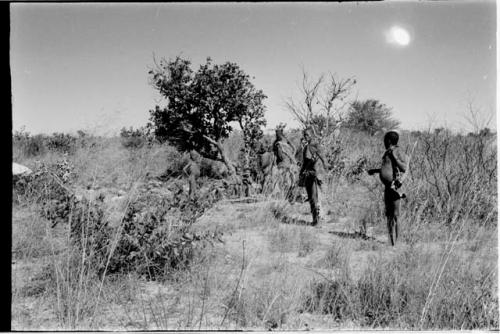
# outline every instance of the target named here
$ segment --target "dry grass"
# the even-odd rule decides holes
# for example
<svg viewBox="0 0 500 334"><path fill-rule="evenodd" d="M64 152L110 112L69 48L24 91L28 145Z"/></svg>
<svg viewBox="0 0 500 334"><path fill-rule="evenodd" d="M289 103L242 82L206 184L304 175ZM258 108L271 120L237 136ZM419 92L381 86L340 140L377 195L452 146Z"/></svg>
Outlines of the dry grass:
<svg viewBox="0 0 500 334"><path fill-rule="evenodd" d="M430 200L436 189L424 176L409 178L410 199L403 204L400 243L394 250L379 240L385 240L386 232L379 180L363 175L357 180L347 181L344 175L328 177L323 190L322 209L329 219L324 230L279 222L274 216L272 202L252 204L217 204L195 224L196 230L224 230L224 244L215 245L196 255L189 269L173 271L163 283L148 281L132 273L97 275L95 263L87 250L92 248L91 234L80 234L82 248L75 247L64 225L51 230L47 221L39 217L35 202L13 207L13 252L16 263L13 268L13 329L108 329L112 330L255 329L356 328L427 329L498 329L497 242L496 209L489 204L496 201L496 192L489 183L479 188L470 186L471 192L448 198L449 204ZM121 190L125 198L134 198L135 186L147 174L159 176L183 157L168 146L148 146L128 151L116 140L105 140L92 147L82 147L68 157L75 166L77 177L74 186L80 189L92 188L111 192ZM347 165L365 155L369 161L378 161L380 151L373 141L354 137L344 141L342 145L353 145ZM35 159L57 161L61 154L48 151L41 156L27 157L17 152L18 162L33 168ZM280 207L284 213L308 213L308 203ZM326 233L329 227L356 236L349 239L345 236ZM420 150L413 162L413 168L426 162ZM371 239L365 240L352 233L364 230ZM478 218L477 206L482 207L482 219ZM490 197L478 194L486 188ZM107 207L105 215L117 214ZM480 177L469 182L485 182ZM31 314L21 311L29 306Z"/></svg>

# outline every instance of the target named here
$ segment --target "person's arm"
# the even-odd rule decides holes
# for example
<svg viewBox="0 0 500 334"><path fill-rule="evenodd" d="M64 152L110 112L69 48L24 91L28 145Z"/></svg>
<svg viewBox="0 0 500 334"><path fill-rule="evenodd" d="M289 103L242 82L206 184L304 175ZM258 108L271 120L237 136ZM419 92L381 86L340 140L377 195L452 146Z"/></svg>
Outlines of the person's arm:
<svg viewBox="0 0 500 334"><path fill-rule="evenodd" d="M397 149L392 151L392 155L391 155L399 170L403 173L405 173L408 167L407 159L405 154L399 149Z"/></svg>
<svg viewBox="0 0 500 334"><path fill-rule="evenodd" d="M369 175L377 174L380 173L381 170L379 169L371 169L367 171Z"/></svg>

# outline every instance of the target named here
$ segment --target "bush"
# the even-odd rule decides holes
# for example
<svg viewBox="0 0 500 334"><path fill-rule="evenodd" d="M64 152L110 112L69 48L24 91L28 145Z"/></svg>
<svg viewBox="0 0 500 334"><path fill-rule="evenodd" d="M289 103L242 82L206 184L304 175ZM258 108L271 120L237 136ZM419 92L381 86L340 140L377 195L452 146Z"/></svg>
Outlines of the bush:
<svg viewBox="0 0 500 334"><path fill-rule="evenodd" d="M28 158L37 156L42 155L46 152L47 148L45 144L46 137L40 134L33 136L28 132L23 129L19 130L21 131L16 131L13 136L13 148L14 158L17 159Z"/></svg>
<svg viewBox="0 0 500 334"><path fill-rule="evenodd" d="M22 175L13 181L14 204L30 204L34 203L44 205L52 201L64 201L71 192L68 187L71 182L73 182L75 176L73 171L74 167L67 159L63 159L51 164L47 164L42 162L37 162L35 167L30 175Z"/></svg>
<svg viewBox="0 0 500 334"><path fill-rule="evenodd" d="M418 197L412 202L417 203L424 203L423 216L434 220L439 219L449 224L455 215L459 218L467 215L475 221L491 224L496 222L497 200L497 157L494 145L494 137L479 134L475 136L463 136L459 134L453 134L448 130L423 133L418 139L418 144L413 155L409 173L415 187L419 187Z"/></svg>
<svg viewBox="0 0 500 334"><path fill-rule="evenodd" d="M220 241L220 232L213 232L195 233L191 231L191 225L209 208L213 205L215 199L207 196L190 200L183 194L177 194L174 199L170 200L154 193L143 193L138 200L131 204L128 208L123 221L123 226L117 246L113 253L108 270L109 273L134 271L148 279L155 280L168 278L173 271L187 269L197 252L216 241Z"/></svg>
<svg viewBox="0 0 500 334"><path fill-rule="evenodd" d="M69 134L59 133L54 133L45 139L47 148L52 151L60 153L72 154L76 151L77 145L77 138Z"/></svg>
<svg viewBox="0 0 500 334"><path fill-rule="evenodd" d="M400 122L393 118L393 114L391 109L379 101L377 100L370 99L363 101L357 101L353 102L347 116L347 121L346 126L353 129L360 130L367 133L372 136L378 133L390 130L399 126Z"/></svg>
<svg viewBox="0 0 500 334"><path fill-rule="evenodd" d="M141 148L145 145L151 144L153 140L148 128L144 127L139 128L134 130L131 126L128 130L125 127L120 130L120 140L123 147L130 149L136 149Z"/></svg>

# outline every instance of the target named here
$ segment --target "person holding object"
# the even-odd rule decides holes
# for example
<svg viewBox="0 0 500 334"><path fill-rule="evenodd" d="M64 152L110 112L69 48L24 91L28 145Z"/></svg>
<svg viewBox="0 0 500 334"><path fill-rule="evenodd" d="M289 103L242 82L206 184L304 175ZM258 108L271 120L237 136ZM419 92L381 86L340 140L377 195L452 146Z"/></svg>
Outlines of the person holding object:
<svg viewBox="0 0 500 334"><path fill-rule="evenodd" d="M369 175L379 174L380 179L385 187L384 192L385 215L386 215L390 242L393 247L398 237L398 221L400 217L400 200L407 197L400 190L405 174L408 168L407 158L404 152L398 147L399 136L396 131L388 131L384 137L384 145L386 150L382 157L382 163L381 168L368 170Z"/></svg>
<svg viewBox="0 0 500 334"><path fill-rule="evenodd" d="M313 219L312 224L314 227L320 223L320 209L318 195L318 188L321 188L322 181L318 176L316 168L316 164L318 160L321 160L324 168L328 169L327 163L321 151L319 144L313 141L313 133L311 128L306 128L303 132L304 140L306 144L303 150L303 156L301 168L299 175L299 186L307 188L306 189Z"/></svg>

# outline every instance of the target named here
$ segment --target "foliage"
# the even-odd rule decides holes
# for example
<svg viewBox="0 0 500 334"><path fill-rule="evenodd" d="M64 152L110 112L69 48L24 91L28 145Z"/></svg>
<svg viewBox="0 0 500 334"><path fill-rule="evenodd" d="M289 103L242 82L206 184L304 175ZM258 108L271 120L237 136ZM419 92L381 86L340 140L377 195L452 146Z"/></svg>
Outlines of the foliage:
<svg viewBox="0 0 500 334"><path fill-rule="evenodd" d="M14 131L12 138L13 138L13 156L15 161L33 157L41 156L49 151L55 153L73 155L80 148L89 146L97 138L94 138L82 130L78 130L77 136L66 133L62 133L56 132L51 135L41 134L33 135L26 131L24 127L19 130Z"/></svg>
<svg viewBox="0 0 500 334"><path fill-rule="evenodd" d="M120 132L120 140L123 147L131 149L135 149L142 148L146 144L151 145L154 139L151 133L151 129L148 127L141 127L135 130L131 127L128 129L123 127Z"/></svg>
<svg viewBox="0 0 500 334"><path fill-rule="evenodd" d="M70 192L67 186L73 180L75 176L73 171L74 167L67 159L63 159L51 164L38 161L32 173L27 175L22 175L15 180L13 184L14 199L14 203L19 204L26 204L35 203L45 205L59 201L65 201Z"/></svg>
<svg viewBox="0 0 500 334"><path fill-rule="evenodd" d="M351 128L363 131L373 136L374 134L396 128L399 126L400 122L394 119L392 110L377 100L369 99L364 101L355 101L351 104L350 109L347 115L347 120L345 125Z"/></svg>
<svg viewBox="0 0 500 334"><path fill-rule="evenodd" d="M328 137L335 133L336 128L335 125L340 122L339 121L339 120L332 116L327 116L319 114L320 115L313 115L311 118L310 122L310 126L316 129L316 133L320 134L322 136Z"/></svg>
<svg viewBox="0 0 500 334"><path fill-rule="evenodd" d="M32 157L40 155L45 153L47 149L45 142L45 135L37 135L33 136L23 128L20 130L14 132L13 137L13 148L19 151L23 157Z"/></svg>
<svg viewBox="0 0 500 334"><path fill-rule="evenodd" d="M217 152L204 136L208 137L217 142L228 137L233 129L230 122L238 122L244 133L245 143L248 150L253 149L253 144L262 134L260 128L265 125L263 101L266 97L261 90L257 90L250 81L250 77L234 63L228 62L221 65L213 64L210 58L195 73L191 68L191 61L178 57L169 61L163 60L150 73L152 86L166 99L167 106L163 108L156 106L154 110L150 111L150 123L156 137L161 141L167 140L175 145L182 151L196 150L204 156L213 158L217 157Z"/></svg>
<svg viewBox="0 0 500 334"><path fill-rule="evenodd" d="M204 211L211 207L216 198L208 196L198 197L193 200L188 199L184 194L178 194L171 200L153 193L144 193L128 207L123 220L123 228L116 248L109 264L108 273L133 271L152 280L168 278L173 271L187 269L197 251L200 251L215 241L220 241L220 233L216 231L197 233L191 231L191 225L202 215Z"/></svg>
<svg viewBox="0 0 500 334"><path fill-rule="evenodd" d="M61 133L54 133L46 138L46 145L49 150L61 153L66 153L71 154L75 152L77 142L77 138L69 134Z"/></svg>

